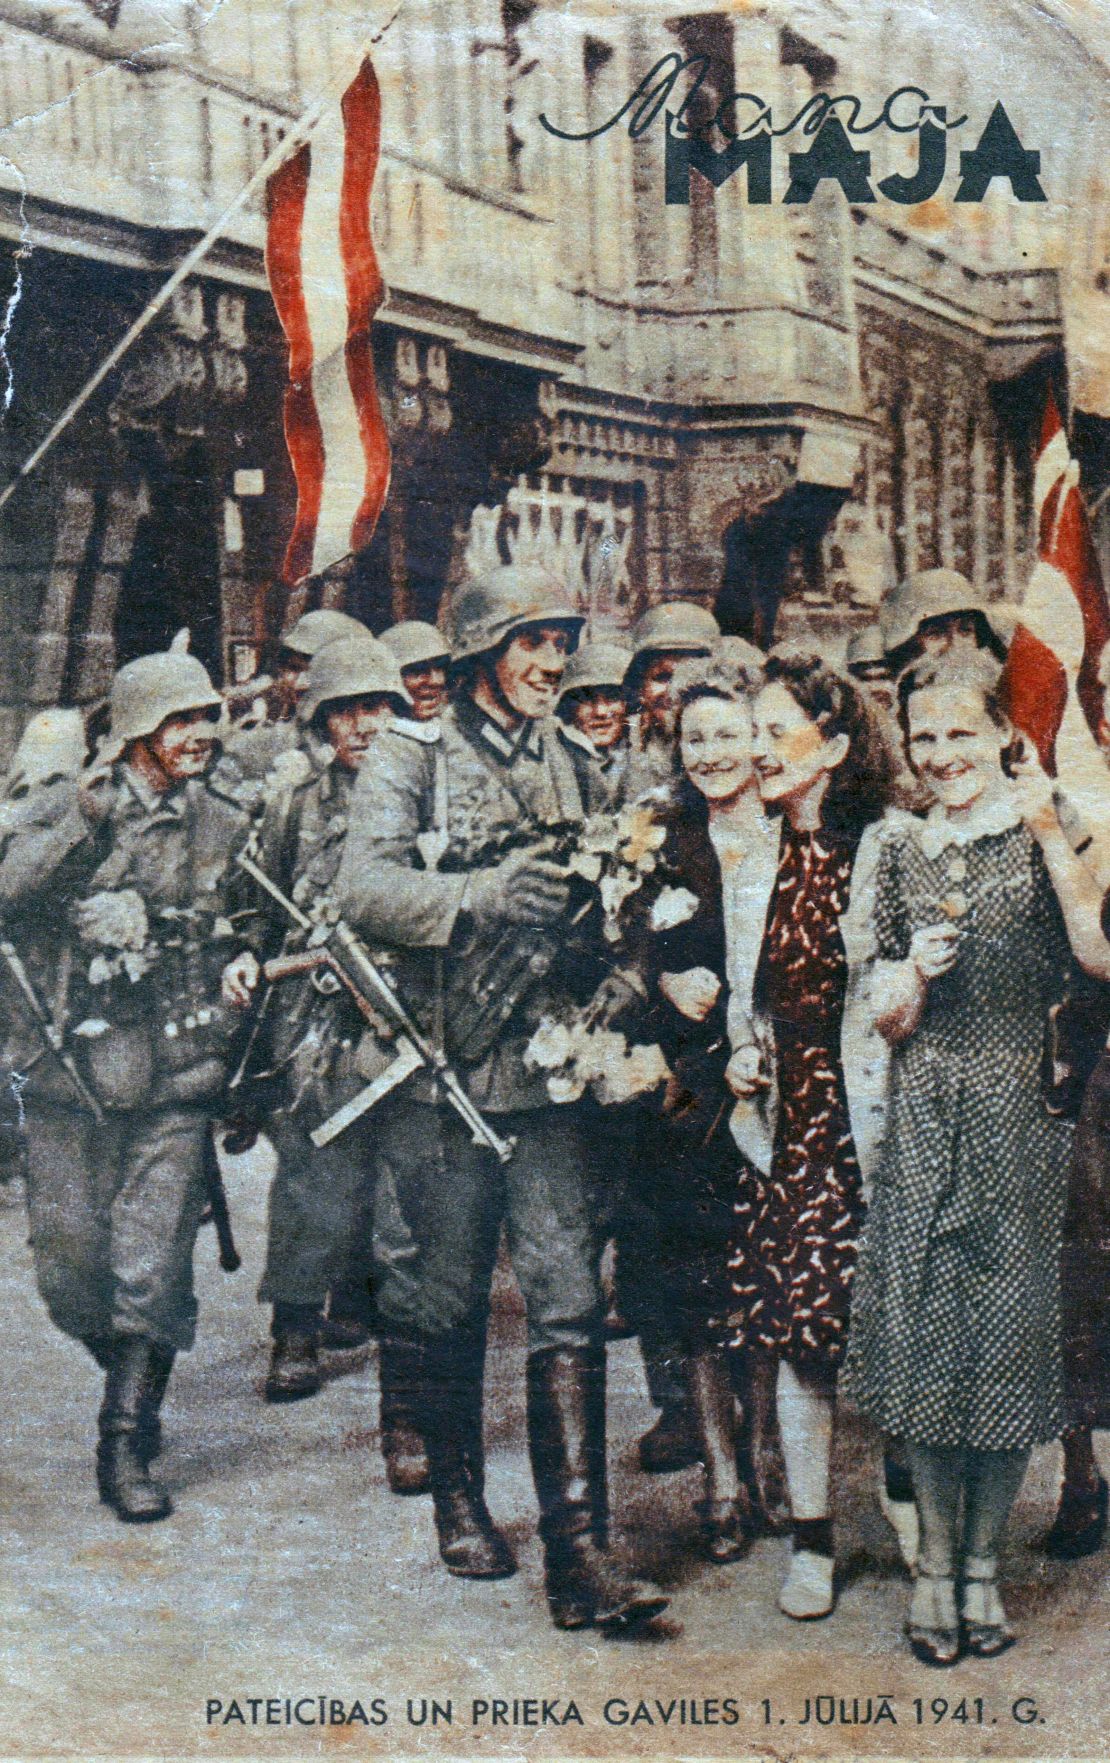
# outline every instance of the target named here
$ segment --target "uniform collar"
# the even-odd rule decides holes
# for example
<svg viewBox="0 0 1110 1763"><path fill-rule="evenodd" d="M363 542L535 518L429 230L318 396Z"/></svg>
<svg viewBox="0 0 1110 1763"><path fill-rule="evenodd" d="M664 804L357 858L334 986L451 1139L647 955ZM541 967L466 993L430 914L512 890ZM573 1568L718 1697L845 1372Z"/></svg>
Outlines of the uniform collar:
<svg viewBox="0 0 1110 1763"><path fill-rule="evenodd" d="M1007 795L1000 795L985 805L973 808L955 820L949 817L941 803L935 803L922 824L920 840L926 856L934 860L950 845L962 846L982 838L1001 834L1020 824L1021 814L1015 801Z"/></svg>
<svg viewBox="0 0 1110 1763"><path fill-rule="evenodd" d="M186 785L180 785L161 792L155 790L144 776L128 764L122 763L121 768L121 779L129 794L149 816L168 816L174 818L182 818L185 811Z"/></svg>
<svg viewBox="0 0 1110 1763"><path fill-rule="evenodd" d="M520 753L524 752L534 760L542 760L544 753L543 737L540 724L527 719L515 733L507 731L489 717L471 697L465 695L457 705L458 713L468 731L479 740L505 765L512 765Z"/></svg>

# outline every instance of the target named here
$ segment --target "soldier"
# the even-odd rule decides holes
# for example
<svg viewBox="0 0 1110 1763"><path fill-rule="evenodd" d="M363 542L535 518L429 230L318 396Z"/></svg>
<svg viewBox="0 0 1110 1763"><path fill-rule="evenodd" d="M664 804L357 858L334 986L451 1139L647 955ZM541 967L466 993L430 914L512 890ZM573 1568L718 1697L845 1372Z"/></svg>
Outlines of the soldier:
<svg viewBox="0 0 1110 1763"><path fill-rule="evenodd" d="M669 692L670 680L679 661L685 657L712 654L721 635L716 620L710 611L690 601L669 601L652 607L640 617L632 632L633 658L624 682L629 698L640 714L633 726L627 793L630 799L674 778L678 764L675 737L675 715Z"/></svg>
<svg viewBox="0 0 1110 1763"><path fill-rule="evenodd" d="M896 678L884 649L882 631L878 625L871 625L855 633L848 642L845 663L847 673L860 684L883 740L889 762L890 774L888 785L892 807L909 812L925 812L929 805L929 793L909 768L897 716Z"/></svg>
<svg viewBox="0 0 1110 1763"><path fill-rule="evenodd" d="M443 1041L475 1101L516 1143L506 1166L474 1142L419 1075L381 1109L375 1220L376 1294L380 1312L422 1361L427 1445L440 1554L451 1573L494 1579L515 1571L513 1555L484 1504L481 1347L502 1221L528 1316L527 1429L546 1559L547 1593L556 1626L616 1629L650 1618L667 1600L618 1574L608 1551L604 1350L596 1256L573 1110L551 1106L543 1079L527 1069L522 1055L537 1021L557 1000L550 967L563 942L569 893L564 871L538 852L545 827L582 818L581 796L569 757L551 722L563 669L583 623L559 585L538 569L508 565L464 586L456 597L453 652L458 688L434 746L392 733L359 777L337 887L343 910L366 935L396 947L399 991ZM430 839L442 854L438 868L423 855ZM400 1232L404 1254L391 1252Z"/></svg>
<svg viewBox="0 0 1110 1763"><path fill-rule="evenodd" d="M1000 662L1006 660L1007 644L998 606L992 604L961 574L953 569L939 568L910 575L889 596L881 609L880 622L884 654L894 679L924 655L943 655L963 647L989 650Z"/></svg>
<svg viewBox="0 0 1110 1763"><path fill-rule="evenodd" d="M227 761L247 780L260 781L266 778L277 760L298 744L300 731L297 719L297 707L307 687L307 671L311 658L329 643L339 638L369 635L366 625L342 611L324 608L302 614L282 640L268 693L269 716L263 723L233 733L227 744Z"/></svg>
<svg viewBox="0 0 1110 1763"><path fill-rule="evenodd" d="M632 658L631 652L613 643L598 642L581 645L566 664L557 712L569 731L574 730L573 748L584 740L591 763L582 765L580 783L592 778L596 801L584 796L586 807L591 811L617 806L623 800L629 760L628 704L623 682Z"/></svg>
<svg viewBox="0 0 1110 1763"><path fill-rule="evenodd" d="M439 716L447 701L450 646L436 626L421 621L411 620L396 624L385 631L381 639L398 662L406 689L412 699L414 720L424 724L433 723Z"/></svg>
<svg viewBox="0 0 1110 1763"><path fill-rule="evenodd" d="M212 1119L221 1096L243 978L256 965L232 919L227 883L230 859L247 834L244 814L205 781L217 749L221 701L201 663L185 653L145 656L121 668L112 684L110 729L94 770L71 788L66 807L14 833L0 862L0 903L7 937L27 953L57 1030L64 1032L105 1115L101 1124L78 1103L55 1060L40 1059L23 1092L28 1122L28 1203L38 1286L55 1324L87 1347L106 1374L96 1465L101 1498L127 1523L163 1519L171 1510L170 1498L148 1471L160 1448L159 1412L176 1353L193 1344L196 1315L192 1268L195 1241L204 1208Z"/></svg>
<svg viewBox="0 0 1110 1763"><path fill-rule="evenodd" d="M367 1122L355 1124L325 1148L315 1149L307 1135L366 1085L364 1023L347 993L307 972L283 982L274 1003L267 1064L281 1080L280 1100L266 1127L279 1159L270 1197L268 1251L258 1299L273 1305L271 1360L264 1393L270 1403L309 1397L320 1388L319 1346L324 1306L335 1271L351 1254L361 1218L367 1217L372 1168ZM303 733L303 765L267 801L259 834L259 863L297 903L318 912L328 899L340 860L355 776L381 731L412 708L396 662L388 650L365 630L360 636L342 637L320 649L310 662L298 713ZM271 924L271 950L298 946L284 917ZM370 1265L367 1248L361 1283L365 1294Z"/></svg>

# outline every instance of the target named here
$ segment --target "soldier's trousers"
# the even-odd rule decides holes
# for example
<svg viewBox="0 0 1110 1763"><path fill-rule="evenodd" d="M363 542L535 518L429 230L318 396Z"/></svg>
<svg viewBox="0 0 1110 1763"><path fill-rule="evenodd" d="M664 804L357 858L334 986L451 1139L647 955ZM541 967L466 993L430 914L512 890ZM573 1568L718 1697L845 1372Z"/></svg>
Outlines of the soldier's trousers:
<svg viewBox="0 0 1110 1763"><path fill-rule="evenodd" d="M204 1108L176 1106L113 1114L100 1126L85 1112L37 1101L27 1104L27 1192L31 1239L38 1287L53 1321L62 1331L82 1341L102 1340L113 1334L137 1334L169 1349L187 1349L194 1343L197 1308L193 1285L193 1252L205 1202L204 1157L211 1116Z"/></svg>
<svg viewBox="0 0 1110 1763"><path fill-rule="evenodd" d="M264 1302L321 1308L339 1273L359 1265L359 1234L364 1236L365 1277L369 1280L371 1261L369 1235L370 1206L374 1177L373 1155L376 1124L373 1118L357 1122L332 1143L319 1149L310 1142L308 1120L279 1113L265 1128L279 1159L270 1194L267 1257L258 1297Z"/></svg>
<svg viewBox="0 0 1110 1763"><path fill-rule="evenodd" d="M377 1183L374 1206L374 1293L382 1319L399 1332L429 1337L480 1324L486 1313L502 1223L527 1314L529 1351L590 1346L599 1339L602 1310L595 1235L587 1206L582 1150L573 1109L552 1107L495 1116L498 1132L517 1139L513 1160L502 1166L492 1152L477 1144L451 1109L395 1099L381 1106L377 1123Z"/></svg>

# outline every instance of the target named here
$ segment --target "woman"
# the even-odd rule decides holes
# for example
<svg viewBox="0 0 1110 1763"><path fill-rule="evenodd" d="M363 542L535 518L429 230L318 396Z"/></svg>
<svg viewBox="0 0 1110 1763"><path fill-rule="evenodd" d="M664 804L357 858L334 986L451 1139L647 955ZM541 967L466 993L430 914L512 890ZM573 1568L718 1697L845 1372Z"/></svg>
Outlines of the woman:
<svg viewBox="0 0 1110 1763"><path fill-rule="evenodd" d="M661 1046L673 1074L660 1103L640 1110L636 1202L649 1211L668 1307L678 1319L691 1413L705 1479L700 1511L705 1550L715 1562L736 1560L747 1548L748 1503L738 1477L733 1396L722 1332L728 1297L726 1269L732 1205L742 1164L729 1129L730 1100L723 1076L728 1062L726 925L743 896L746 860L767 836L752 761L752 699L759 683L757 651L749 661L692 660L681 663L673 678L682 773L656 813L667 830L653 884L632 897L629 930L649 1008L643 1034Z"/></svg>
<svg viewBox="0 0 1110 1763"><path fill-rule="evenodd" d="M772 1356L777 1365L778 1412L793 1518L793 1552L778 1604L793 1619L823 1618L834 1608L834 1564L828 1490L836 1370L843 1354L863 1204L861 1174L840 1050L849 969L840 923L848 908L861 833L880 812L885 780L881 743L856 689L815 655L778 650L768 658L764 685L755 704L753 755L764 807L777 816L778 834L762 890L753 888L745 907L749 946L738 962L731 1004L734 1051L727 1078L741 1104L733 1127L741 1144L749 1146L758 1172L737 1199L731 1272L735 1347Z"/></svg>
<svg viewBox="0 0 1110 1763"><path fill-rule="evenodd" d="M878 864L873 905L878 1029L893 1046L890 1112L857 1284L847 1377L857 1404L906 1445L921 1521L921 1555L907 1626L913 1651L928 1664L952 1665L964 1646L983 1657L998 1654L1014 1639L996 1583L999 1546L1033 1446L1058 1436L1061 1418L1060 1248L1072 1130L1045 1110L1039 1078L1046 1019L1062 991L1070 955L1099 976L1110 970L1110 949L1098 928L1101 891L1063 837L1047 780L1031 760L1012 783L1002 767L1014 735L1000 705L997 669L986 657L921 662L899 684L899 713L909 761L934 798L929 814L889 829Z"/></svg>

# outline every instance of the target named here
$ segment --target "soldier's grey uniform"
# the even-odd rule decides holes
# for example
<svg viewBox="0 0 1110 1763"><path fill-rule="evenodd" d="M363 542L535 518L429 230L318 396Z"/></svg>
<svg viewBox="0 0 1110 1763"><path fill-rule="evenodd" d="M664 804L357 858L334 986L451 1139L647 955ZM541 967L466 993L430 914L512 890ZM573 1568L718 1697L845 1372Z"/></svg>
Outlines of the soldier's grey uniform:
<svg viewBox="0 0 1110 1763"><path fill-rule="evenodd" d="M372 1126L370 1120L356 1123L327 1147L314 1147L308 1134L367 1083L365 1024L345 989L321 989L309 975L281 982L272 1004L268 1063L282 1075L281 1100L266 1129L279 1157L270 1197L268 1249L259 1296L262 1301L322 1310L337 1267L344 1263L361 1217L368 1217L372 1172ZM309 738L303 778L285 785L268 803L261 821L259 863L284 891L305 909L331 892L345 839L355 775L327 757L329 750ZM273 921L271 943L291 951L305 941L283 918Z"/></svg>
<svg viewBox="0 0 1110 1763"><path fill-rule="evenodd" d="M418 1074L378 1112L379 1186L375 1210L376 1298L390 1323L428 1336L480 1322L487 1301L502 1216L527 1311L530 1349L589 1345L597 1336L601 1300L573 1111L551 1106L543 1074L527 1070L522 1056L536 1024L555 1001L551 976L543 975L497 1029L489 1049L471 1064L460 1058L448 1026L445 1043L477 1105L501 1117L498 1129L517 1137L516 1154L505 1169L439 1106L431 1081ZM465 696L442 717L439 741L416 740L402 732L383 737L357 783L337 888L343 911L370 940L396 946L398 989L434 1035L440 1023L439 971L450 993L497 997L496 934L475 932L465 912L468 860L489 839L518 830L524 818L540 827L583 818L583 805L575 771L556 724L528 724L511 737ZM441 870L425 869L420 842L439 833L446 847ZM541 945L544 934L520 929L519 936ZM390 1252L399 1238L405 1251Z"/></svg>
<svg viewBox="0 0 1110 1763"><path fill-rule="evenodd" d="M198 779L159 796L127 765L119 762L101 788L109 798L103 820L91 826L78 805L75 784L43 804L38 823L27 823L11 837L0 863L0 906L8 936L29 955L28 965L109 1118L100 1128L78 1104L52 1060L41 1057L23 1090L28 1142L28 1199L37 1282L54 1322L96 1351L112 1335L140 1336L173 1351L193 1345L196 1315L192 1275L193 1248L205 1200L204 1157L211 1118L222 1091L236 1020L220 1000L220 972L248 940L244 927L232 925L226 891L230 860L248 830L241 810ZM148 973L135 984L123 975L96 986L88 977L96 953L74 933L68 914L74 900L127 888L140 894L159 951Z"/></svg>

